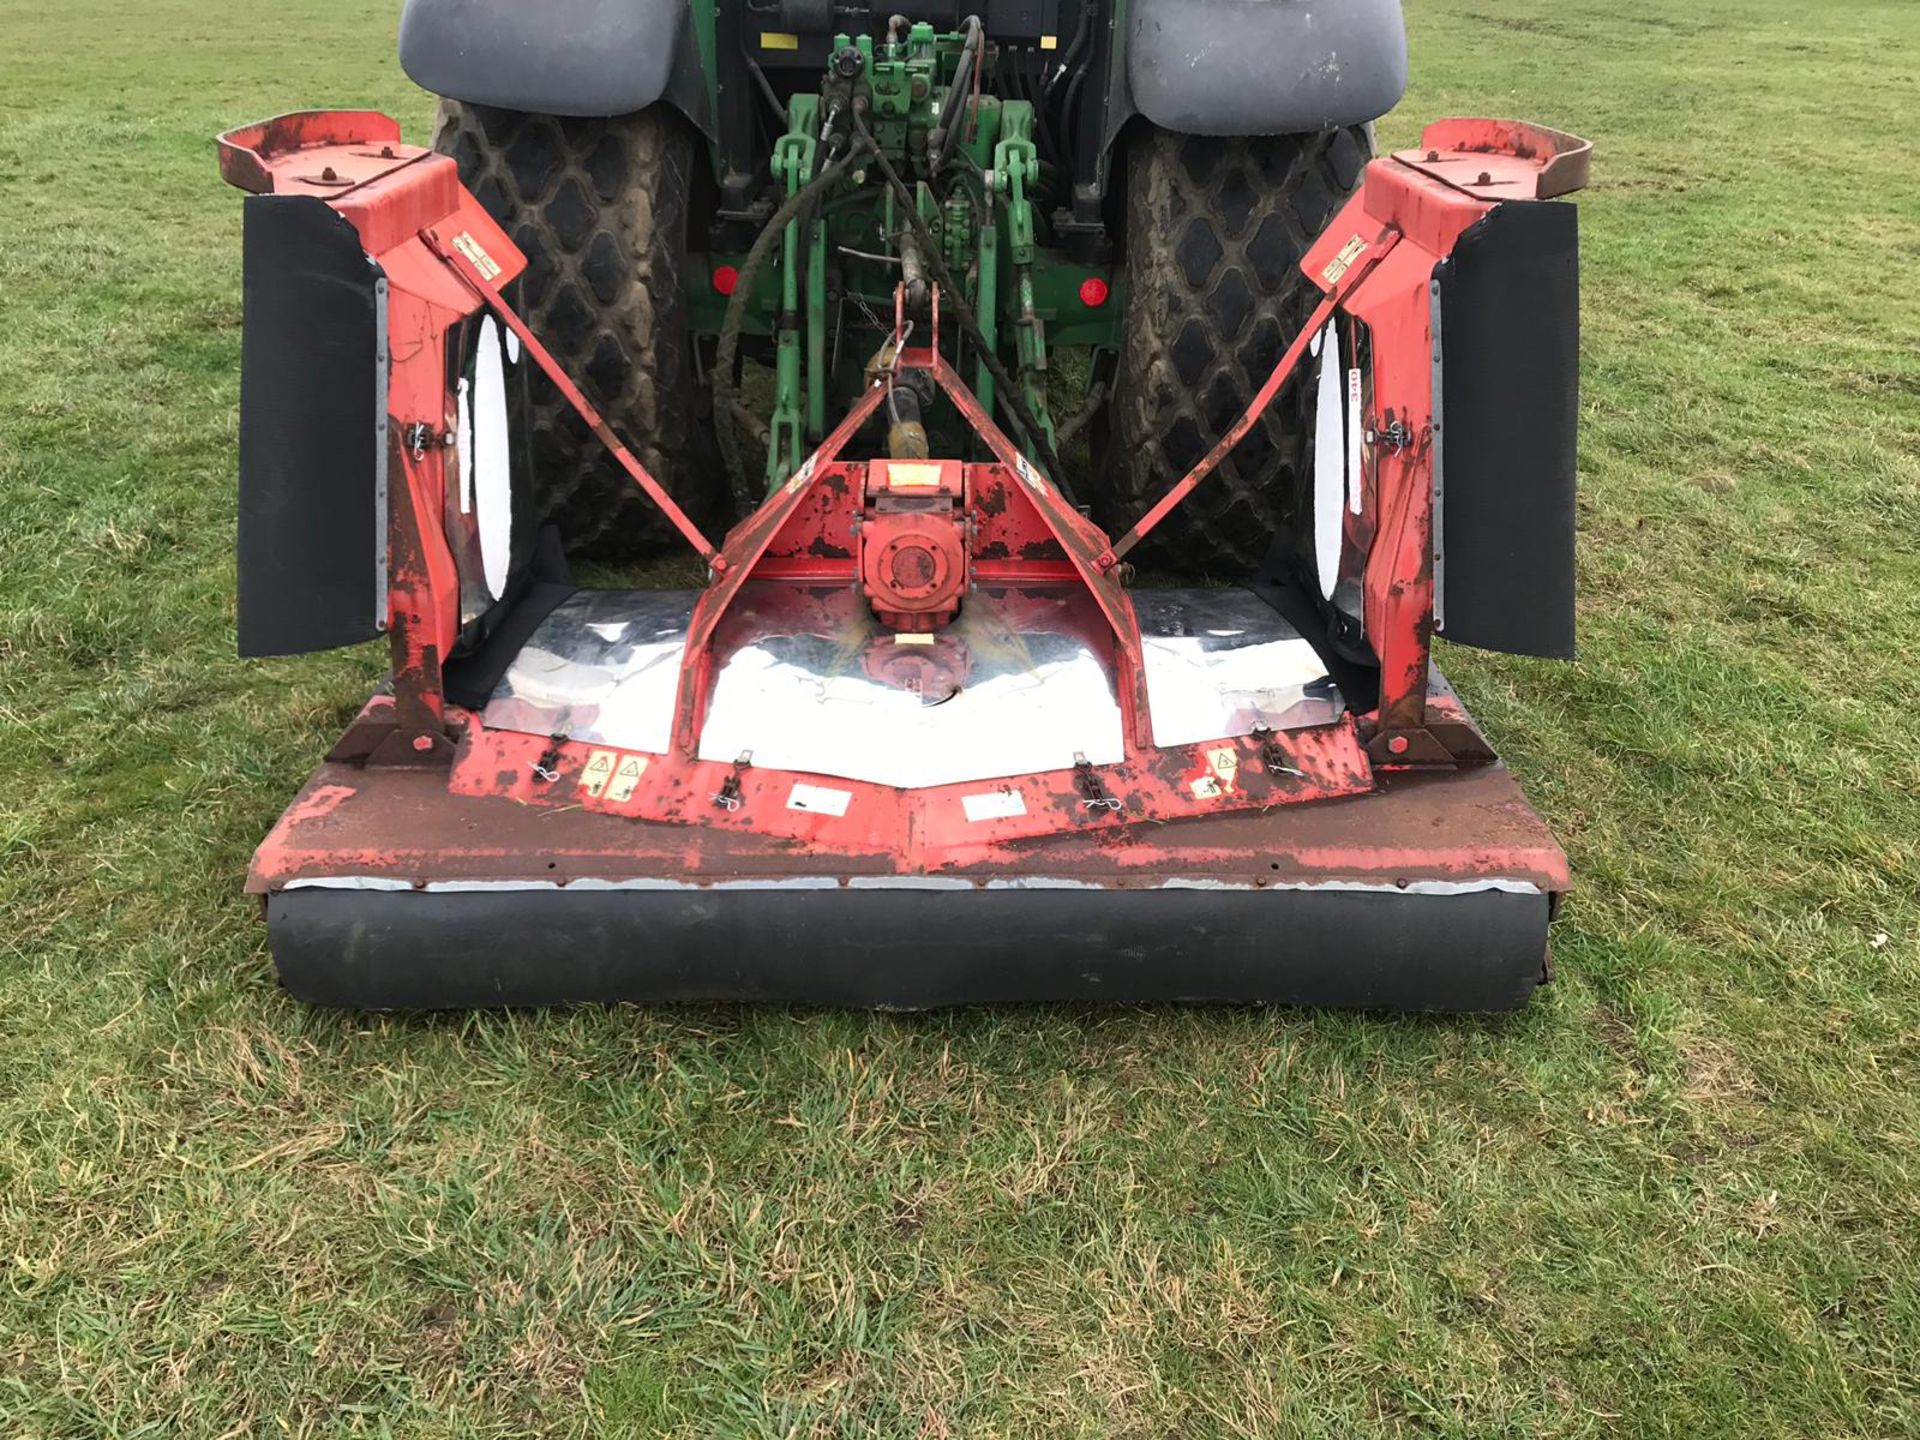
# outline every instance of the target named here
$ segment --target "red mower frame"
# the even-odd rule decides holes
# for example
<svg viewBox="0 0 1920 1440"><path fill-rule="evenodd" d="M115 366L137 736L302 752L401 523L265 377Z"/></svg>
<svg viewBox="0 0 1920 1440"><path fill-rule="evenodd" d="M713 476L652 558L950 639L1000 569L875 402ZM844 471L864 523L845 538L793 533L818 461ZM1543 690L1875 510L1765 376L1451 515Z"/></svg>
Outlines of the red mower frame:
<svg viewBox="0 0 1920 1440"><path fill-rule="evenodd" d="M667 863L690 876L734 874L749 838L907 875L1017 866L1021 842L1092 834L1119 870L1165 853L1163 822L1203 821L1379 792L1399 774L1488 767L1494 755L1430 665L1435 585L1435 266L1501 201L1559 196L1584 183L1588 146L1574 137L1514 122L1455 120L1428 126L1418 148L1372 161L1360 189L1300 263L1324 296L1239 420L1186 476L1117 540L1086 519L994 422L939 350L939 294L922 344L899 322L863 395L795 474L715 545L624 445L502 295L527 261L459 182L451 159L401 142L395 122L366 112L299 112L221 136L221 173L250 193L314 195L350 222L387 282L388 354L388 602L392 692L371 702L258 854L249 888L270 893L325 869L422 881L513 848L498 836L462 840L420 808L410 842L386 848L328 830L327 819L356 788L341 777L389 770L432 773L442 794L675 828L636 846L636 865ZM916 790L756 767L751 758L701 759L698 742L714 682L716 638L747 585L771 580L859 586L857 515L872 462L839 458L899 377L922 371L963 416L992 459L962 465L970 587L1079 586L1105 621L1126 746L1122 761ZM458 566L440 523L455 422L448 412L447 331L484 310L497 316L707 566L680 665L671 745L660 755L489 728L446 698L441 670L461 635ZM1360 561L1366 635L1381 662L1378 708L1313 728L1156 746L1126 557L1235 447L1275 398L1330 320L1368 337L1371 371L1357 509L1343 511L1343 547ZM1369 876L1514 876L1552 896L1567 887L1566 861L1505 778L1476 804L1502 810L1491 831L1435 846L1431 805L1364 843L1344 846L1335 822L1319 847L1289 855L1288 872ZM794 797L809 786L841 795L836 809L805 808ZM986 791L1007 797L984 819L969 803Z"/></svg>

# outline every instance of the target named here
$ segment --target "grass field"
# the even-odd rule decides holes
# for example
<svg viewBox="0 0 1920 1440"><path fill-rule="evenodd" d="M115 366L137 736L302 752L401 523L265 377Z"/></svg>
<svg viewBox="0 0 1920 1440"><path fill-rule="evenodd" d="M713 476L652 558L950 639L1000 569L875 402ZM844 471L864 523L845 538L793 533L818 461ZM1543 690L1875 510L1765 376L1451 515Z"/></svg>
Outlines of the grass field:
<svg viewBox="0 0 1920 1440"><path fill-rule="evenodd" d="M225 9L179 0L0 6L0 1283L0 1435L1108 1436L1158 1440L1305 1435L1920 1435L1920 1049L1920 197L1912 162L1920 8L1904 0L1410 0L1415 88L1381 135L1400 144L1433 114L1520 114L1596 138L1585 230L1582 661L1568 668L1451 651L1444 661L1575 857L1578 891L1556 936L1559 977L1523 1015L1491 1023L1301 1013L1025 1010L899 1018L716 1009L375 1020L306 1011L277 993L241 879L252 847L382 668L373 649L295 662L239 663L230 638L240 199L215 177L212 133L299 104L380 105L420 135L430 110L391 55L397 0Z"/></svg>

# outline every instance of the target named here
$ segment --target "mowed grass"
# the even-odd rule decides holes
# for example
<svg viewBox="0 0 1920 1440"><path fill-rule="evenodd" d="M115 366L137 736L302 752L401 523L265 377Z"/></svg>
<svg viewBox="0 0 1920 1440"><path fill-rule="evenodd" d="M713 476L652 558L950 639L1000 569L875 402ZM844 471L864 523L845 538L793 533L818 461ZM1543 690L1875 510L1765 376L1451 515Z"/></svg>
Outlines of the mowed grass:
<svg viewBox="0 0 1920 1440"><path fill-rule="evenodd" d="M1595 138L1595 184L1585 197L1582 660L1564 667L1449 650L1443 660L1572 852L1579 888L1556 935L1558 977L1523 1015L1491 1022L1262 1011L998 1010L910 1018L714 1008L382 1019L303 1010L276 991L242 878L249 851L381 670L376 649L290 662L239 663L230 637L240 198L217 181L209 138L220 128L302 104L380 105L423 135L430 108L392 59L396 3L299 3L241 12L176 0L37 6L0 8L0 1384L0 1435L462 1435L1271 1437L1298 1434L1811 1436L1920 1434L1920 768L1913 734L1920 705L1920 195L1912 163L1920 9L1903 0L1413 0L1414 89L1381 138L1404 144L1435 114L1521 114Z"/></svg>

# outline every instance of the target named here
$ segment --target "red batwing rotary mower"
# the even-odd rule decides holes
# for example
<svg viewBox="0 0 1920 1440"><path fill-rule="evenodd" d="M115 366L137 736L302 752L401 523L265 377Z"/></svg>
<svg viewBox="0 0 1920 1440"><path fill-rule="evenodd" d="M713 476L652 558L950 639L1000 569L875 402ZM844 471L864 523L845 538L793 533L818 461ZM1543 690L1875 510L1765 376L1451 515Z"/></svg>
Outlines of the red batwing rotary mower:
<svg viewBox="0 0 1920 1440"><path fill-rule="evenodd" d="M598 413L510 300L528 257L463 184L454 159L409 144L377 113L296 113L222 137L221 168L246 201L239 626L246 653L305 651L386 634L392 671L259 849L252 870L283 984L314 1002L385 1008L722 998L901 1008L1004 1000L1255 1001L1482 1011L1520 1006L1546 974L1548 926L1569 880L1566 858L1429 660L1432 635L1536 655L1571 653L1577 255L1573 208L1550 202L1585 179L1585 142L1523 123L1443 120L1413 149L1377 159L1287 274L1312 288L1262 382L1214 416L1212 446L1109 534L1067 490L1031 357L1032 285L986 287L950 204L899 175L930 152L902 130L897 163L856 104L851 125L808 115L818 141L748 250L688 262L695 288L727 271L729 311L769 310L760 337L780 379L773 426L750 415L724 323L701 363L726 368L725 402L692 439L768 445L768 477L724 534L710 534ZM702 562L707 583L692 590L579 588L540 513L536 459L515 394L530 383L564 409ZM1143 584L1129 557L1222 478L1279 405L1302 418L1302 456L1247 583L1229 588ZM844 260L875 282L849 404L816 427L780 397L818 335L806 275L837 197L878 194L869 252ZM1093 257L1069 275L1087 304L1125 305L1126 276ZM1179 345L1154 374L1178 386Z"/></svg>

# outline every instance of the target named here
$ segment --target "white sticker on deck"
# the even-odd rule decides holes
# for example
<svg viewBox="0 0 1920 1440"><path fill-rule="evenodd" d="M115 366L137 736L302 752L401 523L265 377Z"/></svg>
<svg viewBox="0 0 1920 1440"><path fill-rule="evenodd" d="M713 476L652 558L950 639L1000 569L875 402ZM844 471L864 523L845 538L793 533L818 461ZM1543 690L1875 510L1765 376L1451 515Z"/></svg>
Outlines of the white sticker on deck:
<svg viewBox="0 0 1920 1440"><path fill-rule="evenodd" d="M1207 773L1192 781L1190 787L1194 797L1201 799L1224 799L1235 791L1238 766L1238 752L1232 747L1218 747L1207 751Z"/></svg>
<svg viewBox="0 0 1920 1440"><path fill-rule="evenodd" d="M822 813L838 817L846 815L853 792L803 783L794 784L787 802L787 808L812 813Z"/></svg>
<svg viewBox="0 0 1920 1440"><path fill-rule="evenodd" d="M579 788L590 797L599 799L613 775L617 758L615 752L608 750L593 750L578 782Z"/></svg>
<svg viewBox="0 0 1920 1440"><path fill-rule="evenodd" d="M968 820L973 822L1022 816L1027 813L1022 794L1012 790L997 790L962 797L962 804Z"/></svg>
<svg viewBox="0 0 1920 1440"><path fill-rule="evenodd" d="M625 803L630 800L647 766L647 760L644 756L627 755L621 758L613 777L608 784L606 795L609 800L616 803Z"/></svg>

